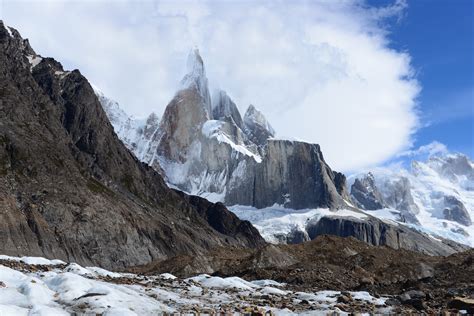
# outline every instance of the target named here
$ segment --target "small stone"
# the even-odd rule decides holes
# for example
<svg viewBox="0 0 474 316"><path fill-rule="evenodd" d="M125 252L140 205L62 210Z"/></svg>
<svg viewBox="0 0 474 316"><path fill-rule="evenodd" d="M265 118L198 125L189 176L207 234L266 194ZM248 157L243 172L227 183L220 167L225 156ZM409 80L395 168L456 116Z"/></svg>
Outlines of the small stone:
<svg viewBox="0 0 474 316"><path fill-rule="evenodd" d="M456 297L448 303L448 307L451 308L459 310L466 310L468 314L474 314L474 299L460 297Z"/></svg>
<svg viewBox="0 0 474 316"><path fill-rule="evenodd" d="M6 287L6 284L4 282L0 281L0 288L2 288Z"/></svg>
<svg viewBox="0 0 474 316"><path fill-rule="evenodd" d="M390 306L397 306L401 305L401 303L398 299L394 298L390 298L385 301L385 305Z"/></svg>
<svg viewBox="0 0 474 316"><path fill-rule="evenodd" d="M362 279L361 277L360 284L363 285L373 285L375 281L374 280L372 277L363 277Z"/></svg>
<svg viewBox="0 0 474 316"><path fill-rule="evenodd" d="M352 298L344 295L342 295L338 297L337 300L338 303L346 303L346 304L350 302L351 300L352 302Z"/></svg>

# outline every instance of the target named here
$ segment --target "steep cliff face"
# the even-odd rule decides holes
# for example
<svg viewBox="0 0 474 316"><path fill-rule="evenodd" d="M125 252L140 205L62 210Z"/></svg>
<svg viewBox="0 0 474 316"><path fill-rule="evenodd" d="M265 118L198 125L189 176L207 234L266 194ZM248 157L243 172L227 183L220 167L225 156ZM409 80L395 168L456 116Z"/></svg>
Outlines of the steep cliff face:
<svg viewBox="0 0 474 316"><path fill-rule="evenodd" d="M198 253L215 246L226 245L254 246L263 244L263 240L252 226L244 223L223 207L210 203L197 205L190 202L192 198L178 194L168 188L159 174L150 167L140 162L125 147L116 135L91 86L78 70L65 71L57 61L37 55L15 29L9 32L0 21L0 247L2 253L13 255L36 255L78 262L87 265L93 264L115 269L145 263L181 253ZM217 230L209 222L209 212L215 217L226 218L226 225Z"/></svg>
<svg viewBox="0 0 474 316"><path fill-rule="evenodd" d="M243 120L236 105L225 91L219 90L214 93L211 106L204 64L197 50L192 50L188 59L188 72L183 78L180 89L166 108L158 131L154 135L144 156L138 149L134 151L137 157L157 170L162 170L167 182L171 185L182 190L230 205L238 204L262 207L278 204L293 208L320 207L338 208L343 206L348 198L346 191L344 175L332 171L324 160L318 145L301 142L272 139L275 132L263 114L255 106L250 105L245 114ZM120 137L124 142L128 141L126 137Z"/></svg>
<svg viewBox="0 0 474 316"><path fill-rule="evenodd" d="M261 163L253 165L253 169L248 170L249 180L243 182L242 186L232 188L226 198L226 203L233 204L253 205L258 208L262 208L276 204L282 205L289 208L298 209L316 207L324 207L337 208L345 205L344 200L347 196L344 177L340 174L332 171L325 161L318 145L294 141L269 139L267 143L264 156ZM248 195L246 191L253 193Z"/></svg>
<svg viewBox="0 0 474 316"><path fill-rule="evenodd" d="M347 217L324 217L313 223L309 223L307 227L308 236L312 239L322 235L334 235L342 237L352 237L375 246L382 245L388 246L394 249L406 249L424 253L430 255L447 255L468 249L469 248L445 239L435 241L427 235L421 234L404 226L395 224L391 224L372 217L364 220Z"/></svg>
<svg viewBox="0 0 474 316"><path fill-rule="evenodd" d="M381 209L385 207L385 203L383 198L381 194L375 184L374 176L369 172L366 176L356 179L351 187L351 193L352 199L357 206L363 209L370 210L374 210Z"/></svg>

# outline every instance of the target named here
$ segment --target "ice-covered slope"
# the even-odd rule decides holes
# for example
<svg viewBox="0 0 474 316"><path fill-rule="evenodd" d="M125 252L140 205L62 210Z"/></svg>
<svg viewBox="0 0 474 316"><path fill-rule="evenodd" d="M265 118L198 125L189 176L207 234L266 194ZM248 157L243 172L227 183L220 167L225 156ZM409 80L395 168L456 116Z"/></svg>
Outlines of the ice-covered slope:
<svg viewBox="0 0 474 316"><path fill-rule="evenodd" d="M127 315L194 314L251 314L249 313L296 315L310 309L319 314L324 314L341 311L337 306L340 291L299 292L290 290L285 284L270 280L247 281L238 277L228 277L224 278L203 274L185 279L176 277L168 273L151 276L147 276L129 273L117 273L94 267L83 267L77 264L36 257L17 258L0 255L0 315L53 315L57 316L76 315ZM386 297L374 298L368 292L347 292L362 304L374 307L380 313L391 311L390 305L385 305ZM305 299L307 304L297 304ZM354 309L364 309L355 304Z"/></svg>
<svg viewBox="0 0 474 316"><path fill-rule="evenodd" d="M351 189L352 198L356 204L376 216L393 218L399 221L408 223L417 229L428 232L470 245L474 247L474 226L472 222L474 218L474 164L469 158L461 154L447 154L430 157L425 161L412 161L410 169L400 168L377 168L370 171L374 181L374 188L366 187L365 196L361 193L360 182L367 183L367 174L359 174L350 177L348 182ZM372 200L377 200L376 205L384 207L370 207L367 198L374 189L381 194Z"/></svg>
<svg viewBox="0 0 474 316"><path fill-rule="evenodd" d="M113 127L115 132L127 147L130 150L135 154L137 158L148 163L152 158L147 154L157 145L153 141L155 135L158 131L160 119L155 113L151 113L148 117L140 119L129 115L122 109L116 101L105 96L103 92L97 87L93 85L94 92L97 96Z"/></svg>

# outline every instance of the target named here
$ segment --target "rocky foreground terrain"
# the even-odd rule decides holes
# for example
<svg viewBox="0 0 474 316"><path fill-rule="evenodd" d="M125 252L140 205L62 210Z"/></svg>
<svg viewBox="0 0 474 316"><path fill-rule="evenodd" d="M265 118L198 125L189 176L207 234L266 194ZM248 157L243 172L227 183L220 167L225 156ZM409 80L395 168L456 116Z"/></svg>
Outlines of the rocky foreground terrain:
<svg viewBox="0 0 474 316"><path fill-rule="evenodd" d="M370 246L355 239L323 236L307 243L295 246L282 245L278 246L269 245L259 250L221 248L201 257L180 256L124 272L110 272L102 269L40 258L19 258L0 256L0 312L20 315L37 312L43 315L95 314L112 315L151 315L159 313L174 313L213 314L217 313L257 315L271 314L286 315L300 314L309 315L326 315L332 312L343 315L349 313L402 314L474 314L474 250L445 257L432 257L402 250Z"/></svg>
<svg viewBox="0 0 474 316"><path fill-rule="evenodd" d="M474 249L445 257L431 256L404 250L397 250L387 247L374 247L353 238L343 238L332 236L321 236L312 241L296 245L268 245L258 250L240 249L218 249L202 257L182 256L131 270L131 271L149 274L169 272L177 276L186 277L199 273L204 273L221 276L238 276L248 280L269 279L286 284L288 289L295 291L316 291L325 290L366 291L375 297L391 297L385 303L393 307L395 312L411 309L415 311L438 312L455 306L454 297L461 297L467 305L462 305L473 313L474 303ZM352 300L341 299L341 309L348 311L361 311L359 307L351 306Z"/></svg>

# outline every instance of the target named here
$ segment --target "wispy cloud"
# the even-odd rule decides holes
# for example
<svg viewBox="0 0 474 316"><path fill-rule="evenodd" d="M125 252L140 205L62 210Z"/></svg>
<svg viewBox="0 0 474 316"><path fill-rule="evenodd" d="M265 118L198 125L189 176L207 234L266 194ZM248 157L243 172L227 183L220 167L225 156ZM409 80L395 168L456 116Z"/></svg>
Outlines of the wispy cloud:
<svg viewBox="0 0 474 316"><path fill-rule="evenodd" d="M443 154L444 155L449 153L449 151L445 144L443 144L437 141L434 141L426 145L421 146L417 149L404 151L396 155L397 158L412 158L427 157L431 157L436 155Z"/></svg>
<svg viewBox="0 0 474 316"><path fill-rule="evenodd" d="M175 92L184 70L186 54L190 47L197 45L206 63L209 80L212 87L225 89L243 111L251 103L263 110L280 135L303 139L321 144L326 160L334 167L341 170L351 170L383 161L409 146L411 137L418 125L416 110L416 98L421 88L414 77L409 54L389 48L387 20L402 17L407 7L405 1L396 1L391 5L375 8L362 1L196 1L158 1L62 2L54 1L28 2L4 0L1 14L8 24L18 28L31 42L40 54L54 56L69 67L78 68L107 94L119 101L129 113L140 116L153 111L162 111Z"/></svg>

